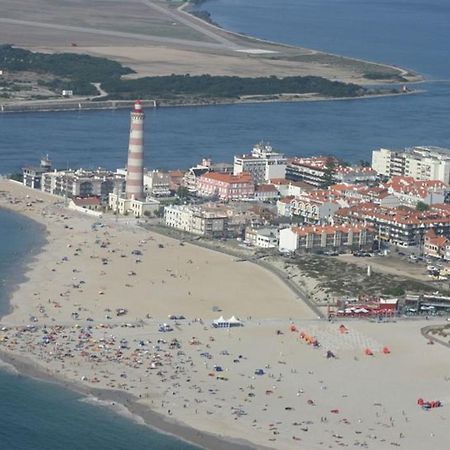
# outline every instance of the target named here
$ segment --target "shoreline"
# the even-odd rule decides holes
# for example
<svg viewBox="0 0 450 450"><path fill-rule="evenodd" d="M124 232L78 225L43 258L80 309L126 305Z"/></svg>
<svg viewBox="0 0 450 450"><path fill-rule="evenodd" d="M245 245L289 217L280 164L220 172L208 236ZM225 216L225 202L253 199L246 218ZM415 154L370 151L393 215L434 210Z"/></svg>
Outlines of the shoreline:
<svg viewBox="0 0 450 450"><path fill-rule="evenodd" d="M9 267L6 274L8 281L2 285L5 289L2 295L2 302L4 299L7 304L7 309L3 312L0 311L0 320L13 312L13 307L10 302L10 301L16 290L18 290L21 284L28 282L27 274L32 265L43 250L48 241L47 242L48 233L45 226L38 222L30 218L11 209L0 207L0 211L4 211L9 214L14 215L29 222L38 229L39 237L33 243L33 247L29 256L32 257L28 260L23 256L20 261L16 261L13 267Z"/></svg>
<svg viewBox="0 0 450 450"><path fill-rule="evenodd" d="M404 92L397 92L358 96L359 97L339 97L303 96L292 94L293 97L283 96L279 98L261 99L242 99L206 102L188 103L160 103L155 107L155 100L142 100L143 106L150 108L204 107L215 106L249 105L262 104L283 103L288 104L292 103L313 102L327 102L357 100L367 100L379 98L418 95L427 92L425 89L415 89ZM2 114L35 113L50 112L99 111L120 110L130 108L134 101L130 100L112 100L103 102L83 102L84 106L80 108L77 101L70 103L62 103L56 106L54 101L42 105L40 104L35 106L31 104L25 105L16 104L11 105L3 104L4 109L0 110L0 117ZM8 106L13 106L13 110L7 110Z"/></svg>
<svg viewBox="0 0 450 450"><path fill-rule="evenodd" d="M0 348L0 361L4 364L0 365L0 370L11 370L19 376L26 376L42 381L53 383L77 393L87 400L92 399L92 403L98 402L97 406L105 407L128 420L133 420L159 433L165 434L203 449L210 450L227 450L231 447L237 450L270 450L274 448L265 446L238 438L223 436L194 428L184 423L166 416L141 403L135 395L122 391L106 388L95 388L67 378L46 367L31 356L21 352L8 351ZM20 279L10 286L7 297L11 300L19 288L30 281L28 274L32 271L39 255L45 254L51 233L44 221L30 214L19 211L13 205L1 204L0 210L19 216L41 228L44 236L39 245L33 252L33 259L19 262ZM9 302L9 311L0 317L0 322L6 317L14 313L18 305ZM38 191L42 195L54 206L59 204L59 197L50 196ZM17 183L8 181L12 186L16 185L26 193L28 189ZM205 249L209 252L216 253L213 249ZM123 414L121 407L126 410L128 414ZM36 192L30 189L30 194ZM67 212L64 208L61 212ZM84 220L85 216L79 216ZM12 325L8 322L8 328Z"/></svg>
<svg viewBox="0 0 450 450"><path fill-rule="evenodd" d="M212 19L212 21L206 20L192 13L198 5L199 6L209 2L206 0L200 0L197 2L193 2L187 1L181 4L177 9L179 11L209 26L233 36L244 38L267 44L276 45L292 48L303 48L303 47L269 40L250 35L240 32L229 30L222 27ZM391 64L386 64L358 58L350 57L339 54L318 50L308 48L306 49L315 54L329 55L331 56L345 58L353 61L373 64L381 68L390 68L399 72L402 77L411 74L410 78L404 83L413 83L425 81L425 78L421 75L412 70L404 68ZM204 11L211 14L206 8ZM388 80L386 83L390 83Z"/></svg>
<svg viewBox="0 0 450 450"><path fill-rule="evenodd" d="M267 447L262 447L239 440L224 437L198 430L175 420L172 420L144 405L140 404L135 396L121 391L89 387L57 375L34 361L31 357L21 354L10 352L0 349L0 370L9 370L20 376L25 376L41 381L52 383L82 395L86 399L91 398L98 402L98 407L107 407L112 411L128 420L133 420L133 416L142 420L137 422L157 432L164 434L206 450L228 450L231 444L235 450L271 449ZM5 297L9 303L8 311L0 316L0 320L14 312L15 307L9 301L20 286L28 281L27 273L32 270L32 265L36 260L38 255L45 251L48 240L49 231L45 225L27 215L2 205L0 209L29 221L41 229L43 238L33 250L33 258L28 261L23 258L16 268L20 274L8 288ZM123 407L129 412L130 416L122 413L113 406ZM109 405L101 404L106 401Z"/></svg>
<svg viewBox="0 0 450 450"><path fill-rule="evenodd" d="M241 441L203 432L173 420L173 421L145 406L138 403L138 399L132 395L125 392L103 389L90 388L58 376L38 365L29 357L0 350L0 360L5 365L14 368L14 370L0 366L0 370L10 370L19 376L25 376L42 382L51 383L81 395L86 400L93 399L91 404L98 403L95 407L106 408L125 419L134 421L141 425L145 426L158 433L164 434L184 442L188 443L205 450L228 450L231 444L235 450L273 450L269 447L262 447ZM129 414L124 414L119 408L124 408Z"/></svg>
<svg viewBox="0 0 450 450"><path fill-rule="evenodd" d="M388 323L343 320L349 330L345 335L339 332L339 323L319 320L289 288L271 273L245 261L147 231L132 222L103 217L102 227L92 230L95 220L66 209L54 199L12 183L3 183L3 204L47 226L50 234L44 250L11 301L17 308L2 321L0 358L25 374L56 383L81 394L84 400L105 407L140 423L142 417L149 427L207 449L265 449L290 450L299 446L313 450L342 444L349 446L357 439L368 442L368 449L384 450L398 444L413 450L421 449L433 431L435 447L440 449L447 438L448 407L436 413L423 413L413 400L418 396L446 401L448 349L427 345L419 331L424 321ZM208 326L220 313L226 317L236 313L245 325L228 331ZM304 343L292 329L293 325L319 340L322 348L314 348ZM166 335L158 328L165 320L174 329ZM127 307L126 318L116 317L117 307ZM168 314L185 314L186 320L167 319ZM142 254L137 265L132 252L138 247ZM368 346L376 353L371 359L363 354ZM336 352L337 359L326 359L326 350ZM130 268L141 274L148 275L130 277ZM383 354L384 345L391 349L392 355ZM31 314L37 318L29 329ZM379 389L382 384L393 388Z"/></svg>

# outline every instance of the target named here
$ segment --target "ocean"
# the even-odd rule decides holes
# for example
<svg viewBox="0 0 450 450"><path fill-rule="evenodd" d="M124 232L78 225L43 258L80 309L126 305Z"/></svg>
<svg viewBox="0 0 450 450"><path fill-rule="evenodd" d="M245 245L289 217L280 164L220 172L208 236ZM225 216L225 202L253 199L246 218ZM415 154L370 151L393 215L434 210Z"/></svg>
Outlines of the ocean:
<svg viewBox="0 0 450 450"><path fill-rule="evenodd" d="M160 450L195 450L195 447L153 430L118 415L109 410L85 401L82 396L49 382L40 381L23 376L3 367L0 362L0 450L132 450L137 449ZM0 209L0 315L7 313L9 308L8 295L15 284L23 279L22 268L39 249L43 243L45 238L42 227L34 222L17 214Z"/></svg>
<svg viewBox="0 0 450 450"><path fill-rule="evenodd" d="M147 111L146 132L146 166L153 168L186 168L208 155L217 161L231 161L234 154L248 151L253 144L263 139L288 155L334 154L348 161L369 160L373 149L380 147L401 147L413 145L433 145L450 146L450 61L448 57L450 10L449 0L277 0L210 0L198 6L211 12L213 20L227 28L261 37L361 58L400 65L425 74L427 82L416 86L427 91L423 94L363 100L167 108ZM73 450L166 449L177 450L193 448L82 401L78 395L51 384L0 371L0 449ZM37 113L0 116L0 173L17 172L26 164L36 164L42 155L48 153L56 167L117 167L125 165L129 125L128 111L100 111L96 112ZM7 310L7 295L10 283L18 280L21 266L41 244L33 224L15 215L0 210L0 312Z"/></svg>

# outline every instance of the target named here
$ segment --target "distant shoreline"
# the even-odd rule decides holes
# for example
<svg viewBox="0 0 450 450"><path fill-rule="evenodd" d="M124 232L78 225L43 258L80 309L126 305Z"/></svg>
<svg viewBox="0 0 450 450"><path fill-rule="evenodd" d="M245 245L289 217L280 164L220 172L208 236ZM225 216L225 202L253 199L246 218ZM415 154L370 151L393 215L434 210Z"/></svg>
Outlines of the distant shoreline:
<svg viewBox="0 0 450 450"><path fill-rule="evenodd" d="M273 98L261 99L254 98L248 99L230 99L207 101L202 102L170 103L159 102L155 107L155 100L142 100L144 107L157 108L192 107L205 107L210 106L233 105L251 104L274 103L318 102L354 100L366 100L377 98L403 96L423 93L427 91L419 88L405 92L396 92L350 97L328 97L299 94L293 94L278 96L260 96L263 97L271 97ZM71 101L58 103L53 100L46 102L36 102L36 104L28 103L3 104L3 109L0 109L0 114L50 112L91 111L108 110L129 109L133 104L135 100L112 100L99 102L89 101Z"/></svg>

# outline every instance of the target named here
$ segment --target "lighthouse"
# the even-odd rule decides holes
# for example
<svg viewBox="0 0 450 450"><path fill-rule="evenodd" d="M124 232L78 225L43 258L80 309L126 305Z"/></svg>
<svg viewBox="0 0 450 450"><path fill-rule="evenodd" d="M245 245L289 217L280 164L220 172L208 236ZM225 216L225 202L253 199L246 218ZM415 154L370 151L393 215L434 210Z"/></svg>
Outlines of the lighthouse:
<svg viewBox="0 0 450 450"><path fill-rule="evenodd" d="M130 113L131 120L130 129L127 169L126 184L126 195L127 199L144 200L143 183L144 168L143 137L144 114L140 100L137 100L134 105L134 109Z"/></svg>

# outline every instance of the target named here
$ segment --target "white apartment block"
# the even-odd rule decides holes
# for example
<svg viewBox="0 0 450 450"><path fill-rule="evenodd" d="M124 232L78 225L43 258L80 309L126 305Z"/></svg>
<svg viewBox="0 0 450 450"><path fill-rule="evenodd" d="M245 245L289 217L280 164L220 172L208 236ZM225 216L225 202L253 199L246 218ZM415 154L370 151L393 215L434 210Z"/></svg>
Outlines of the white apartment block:
<svg viewBox="0 0 450 450"><path fill-rule="evenodd" d="M397 176L409 176L419 180L439 180L445 183L450 183L450 149L429 146L415 147L400 151L381 148L372 152L372 168L379 173L388 177Z"/></svg>
<svg viewBox="0 0 450 450"><path fill-rule="evenodd" d="M124 196L114 193L110 193L108 197L108 205L109 209L116 213L120 215L128 216L133 216L136 218L141 218L148 214L153 214L158 210L160 206L160 202L155 199L140 200L132 199L128 199Z"/></svg>
<svg viewBox="0 0 450 450"><path fill-rule="evenodd" d="M237 156L234 157L233 175L238 175L244 172L251 174L255 184L264 184L275 178L285 178L287 161L283 154L274 151L271 146L263 143L261 143L254 146L251 153Z"/></svg>
<svg viewBox="0 0 450 450"><path fill-rule="evenodd" d="M279 234L278 230L275 228L255 228L247 227L245 231L245 241L249 244L256 247L261 248L275 248L278 246Z"/></svg>
<svg viewBox="0 0 450 450"><path fill-rule="evenodd" d="M228 218L227 214L221 211L216 211L206 210L199 207L187 205L171 205L164 208L164 217L165 225L172 228L198 235L212 237L227 237L228 233Z"/></svg>
<svg viewBox="0 0 450 450"><path fill-rule="evenodd" d="M79 170L54 171L42 174L41 183L41 190L47 193L70 198L75 197L83 197L98 196L103 199L107 199L108 195L114 191L123 192L125 184L125 179L122 175L102 169L90 170L79 169Z"/></svg>
<svg viewBox="0 0 450 450"><path fill-rule="evenodd" d="M156 170L152 170L144 173L144 191L149 195L156 197L165 197L170 196L170 180L169 173Z"/></svg>

